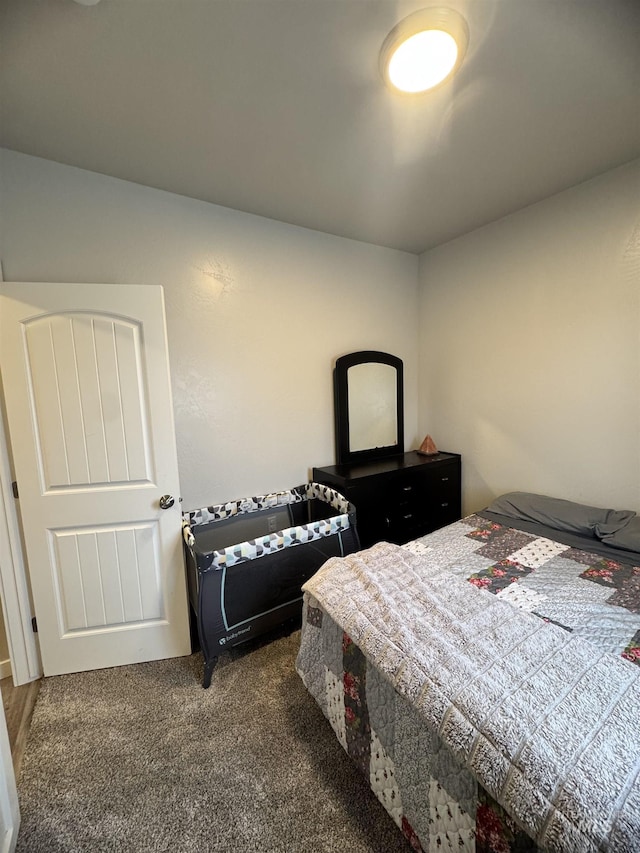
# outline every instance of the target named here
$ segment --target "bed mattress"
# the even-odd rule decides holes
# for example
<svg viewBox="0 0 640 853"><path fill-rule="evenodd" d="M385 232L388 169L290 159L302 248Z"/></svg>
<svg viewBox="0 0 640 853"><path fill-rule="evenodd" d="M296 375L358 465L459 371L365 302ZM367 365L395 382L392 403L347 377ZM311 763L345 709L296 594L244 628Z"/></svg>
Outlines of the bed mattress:
<svg viewBox="0 0 640 853"><path fill-rule="evenodd" d="M297 671L327 717L343 747L358 764L372 788L416 850L547 850L561 853L611 850L631 853L640 849L640 587L640 563L633 554L608 556L480 515L473 515L401 548L387 543L327 564L305 585L304 621Z"/></svg>

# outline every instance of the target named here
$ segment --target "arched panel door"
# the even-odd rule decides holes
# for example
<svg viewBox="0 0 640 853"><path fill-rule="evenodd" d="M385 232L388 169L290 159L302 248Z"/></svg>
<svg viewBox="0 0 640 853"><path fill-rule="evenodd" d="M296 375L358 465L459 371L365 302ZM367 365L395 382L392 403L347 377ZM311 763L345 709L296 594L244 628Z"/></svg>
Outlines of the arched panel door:
<svg viewBox="0 0 640 853"><path fill-rule="evenodd" d="M190 650L187 605L180 533L179 489L162 288L149 286L83 285L7 283L0 285L0 360L30 576L45 676L188 654ZM172 494L174 504L163 510L160 497Z"/></svg>

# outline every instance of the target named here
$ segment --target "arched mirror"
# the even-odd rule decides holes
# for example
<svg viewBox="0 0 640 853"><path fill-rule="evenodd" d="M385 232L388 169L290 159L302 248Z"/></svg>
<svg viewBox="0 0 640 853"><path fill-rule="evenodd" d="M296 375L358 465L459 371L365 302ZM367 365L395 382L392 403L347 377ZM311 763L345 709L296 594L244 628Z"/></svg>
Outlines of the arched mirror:
<svg viewBox="0 0 640 853"><path fill-rule="evenodd" d="M404 453L403 400L403 364L401 358L378 351L358 351L337 359L334 374L337 462L341 464L376 459Z"/></svg>

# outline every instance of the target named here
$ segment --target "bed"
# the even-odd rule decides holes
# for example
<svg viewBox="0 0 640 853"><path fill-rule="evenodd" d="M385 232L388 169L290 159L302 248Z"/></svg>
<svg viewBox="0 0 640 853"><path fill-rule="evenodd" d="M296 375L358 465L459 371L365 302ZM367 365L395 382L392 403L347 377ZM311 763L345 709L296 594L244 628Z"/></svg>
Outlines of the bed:
<svg viewBox="0 0 640 853"><path fill-rule="evenodd" d="M372 789L415 851L535 851L632 853L640 848L640 520L634 512L601 509L524 493L512 493L497 500L487 509L401 547L384 542L342 559L330 559L304 586L303 627L296 669L327 718L341 744L361 770Z"/></svg>
<svg viewBox="0 0 640 853"><path fill-rule="evenodd" d="M212 673L221 650L244 643L290 620L300 620L302 604L301 586L329 557L351 553L359 547L354 506L332 488L311 482L287 490L232 501L191 511L183 515L183 533L190 604L204 661L203 687L210 687Z"/></svg>

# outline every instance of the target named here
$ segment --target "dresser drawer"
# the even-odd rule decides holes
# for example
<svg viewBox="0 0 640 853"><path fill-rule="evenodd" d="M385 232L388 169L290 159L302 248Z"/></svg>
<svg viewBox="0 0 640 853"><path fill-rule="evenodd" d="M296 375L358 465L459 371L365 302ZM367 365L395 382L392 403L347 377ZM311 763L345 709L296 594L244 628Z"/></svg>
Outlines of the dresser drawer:
<svg viewBox="0 0 640 853"><path fill-rule="evenodd" d="M434 471L430 479L430 486L432 493L440 496L454 499L459 495L460 489L460 472L458 467L451 465L444 468L440 471Z"/></svg>
<svg viewBox="0 0 640 853"><path fill-rule="evenodd" d="M439 528L458 520L460 516L459 503L454 500L449 501L442 501L437 505L426 505L420 504L413 506L395 507L386 514L384 527L385 535L380 537L399 544L403 544L411 539L419 538Z"/></svg>
<svg viewBox="0 0 640 853"><path fill-rule="evenodd" d="M453 506L458 512L460 509L460 497L461 493L460 472L459 467L453 466L448 466L440 471L435 471L429 479L428 488L428 501L430 508L434 511L438 511Z"/></svg>
<svg viewBox="0 0 640 853"><path fill-rule="evenodd" d="M390 528L392 540L402 542L421 536L460 518L460 468L455 459L451 464L443 465L433 469L427 468L412 472L390 490Z"/></svg>
<svg viewBox="0 0 640 853"><path fill-rule="evenodd" d="M389 483L384 491L385 499L392 503L402 504L407 503L413 505L419 502L423 502L428 491L428 487L424 477L414 475L403 478L399 478Z"/></svg>
<svg viewBox="0 0 640 853"><path fill-rule="evenodd" d="M418 507L410 507L395 507L388 512L385 518L385 533L384 538L388 541L398 544L402 544L423 534L427 521L427 517L423 511Z"/></svg>

